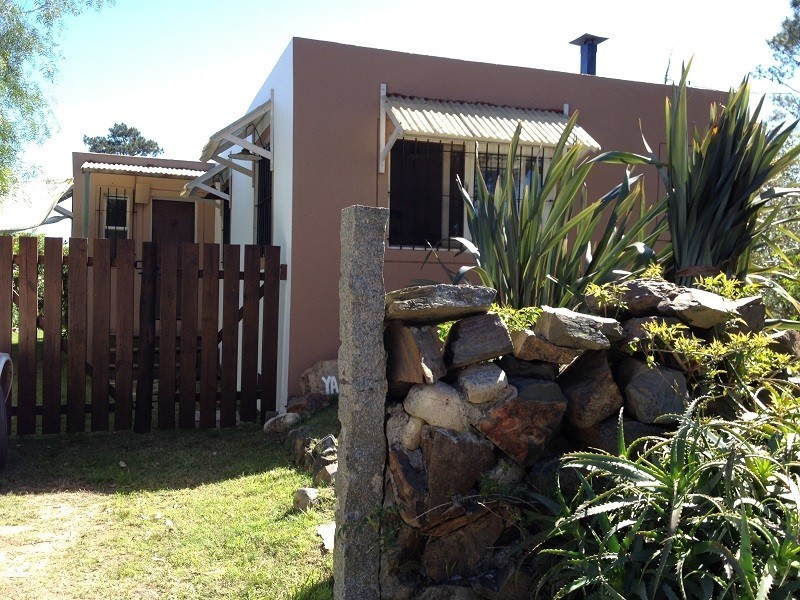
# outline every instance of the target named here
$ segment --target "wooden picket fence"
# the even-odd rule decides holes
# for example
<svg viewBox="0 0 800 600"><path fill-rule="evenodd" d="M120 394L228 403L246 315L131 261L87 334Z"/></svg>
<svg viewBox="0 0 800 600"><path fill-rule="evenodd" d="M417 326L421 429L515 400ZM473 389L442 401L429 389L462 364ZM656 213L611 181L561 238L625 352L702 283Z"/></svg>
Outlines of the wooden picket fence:
<svg viewBox="0 0 800 600"><path fill-rule="evenodd" d="M45 238L43 255L38 254L36 238L20 237L18 254L13 254L13 238L0 236L0 352L12 352L12 303L18 304L18 347L13 359L17 378L8 409L9 430L21 434L117 430L149 431L154 424L159 428L232 427L238 420L263 421L264 412L276 408L278 292L282 271L278 247L244 246L210 244L142 243L141 261L135 261L135 241L118 239L113 259L109 240L70 238L68 255L64 256L61 238ZM43 285L43 311L38 310L37 287ZM67 324L62 324L62 295L67 301ZM43 332L42 351L37 357L37 330ZM64 271L68 284L63 290Z"/></svg>

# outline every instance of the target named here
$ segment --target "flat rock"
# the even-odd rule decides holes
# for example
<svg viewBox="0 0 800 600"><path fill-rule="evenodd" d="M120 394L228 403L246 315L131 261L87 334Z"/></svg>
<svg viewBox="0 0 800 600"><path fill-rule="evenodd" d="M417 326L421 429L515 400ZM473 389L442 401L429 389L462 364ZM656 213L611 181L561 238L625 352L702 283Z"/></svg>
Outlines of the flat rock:
<svg viewBox="0 0 800 600"><path fill-rule="evenodd" d="M299 383L302 395L313 394L324 394L328 396L339 393L338 380L338 361L334 359L317 362L301 374Z"/></svg>
<svg viewBox="0 0 800 600"><path fill-rule="evenodd" d="M385 346L387 350L387 376L390 386L399 383L431 383L443 377L446 373L436 329L432 326L420 326L406 325L399 321L390 321L385 332Z"/></svg>
<svg viewBox="0 0 800 600"><path fill-rule="evenodd" d="M732 330L738 332L757 333L762 331L764 327L766 318L766 309L762 297L758 296L753 296L739 299L732 302L734 311L741 321L733 325Z"/></svg>
<svg viewBox="0 0 800 600"><path fill-rule="evenodd" d="M542 306L542 312L537 321L534 332L555 345L567 348L593 350L609 348L612 341L617 341L623 337L622 330L618 322L612 319L579 313L565 308L557 308Z"/></svg>
<svg viewBox="0 0 800 600"><path fill-rule="evenodd" d="M582 448L597 449L613 455L617 455L618 445L618 417L615 416L586 428L573 430L571 434L575 444ZM657 425L642 423L632 419L623 419L623 433L625 442L628 447L636 440L646 436L655 436L664 435L667 429Z"/></svg>
<svg viewBox="0 0 800 600"><path fill-rule="evenodd" d="M605 314L609 312L620 312L632 317L639 317L650 316L658 314L657 306L663 301L673 298L680 293L683 289L665 280L659 279L639 279L619 284L619 296L611 302L609 306L602 306L597 296L586 296L585 303L590 311L595 314Z"/></svg>
<svg viewBox="0 0 800 600"><path fill-rule="evenodd" d="M490 512L482 517L447 535L430 540L423 551L422 560L425 576L434 581L443 582L454 576L466 578L475 574L477 569L482 562L488 562L493 552L495 543L504 529L505 521L500 515Z"/></svg>
<svg viewBox="0 0 800 600"><path fill-rule="evenodd" d="M424 427L421 439L421 449L427 477L426 522L436 521L453 501L453 496L467 495L471 491L481 475L495 465L493 446L488 440L470 431L458 432L437 427Z"/></svg>
<svg viewBox="0 0 800 600"><path fill-rule="evenodd" d="M670 325L681 323L681 320L675 317L648 316L646 317L636 317L628 319L622 322L622 326L624 338L621 342L627 344L639 340L646 340L648 336L645 330L645 325L652 323L664 323Z"/></svg>
<svg viewBox="0 0 800 600"><path fill-rule="evenodd" d="M315 506L318 502L318 491L314 488L300 488L295 493L293 499L293 509L299 511L306 511Z"/></svg>
<svg viewBox="0 0 800 600"><path fill-rule="evenodd" d="M497 363L504 372L510 377L525 377L534 379L555 380L559 372L559 366L558 364L541 361L527 361L519 359L511 355L504 355Z"/></svg>
<svg viewBox="0 0 800 600"><path fill-rule="evenodd" d="M338 469L338 463L334 462L323 467L314 473L313 478L313 482L315 486L330 485L334 485L336 476Z"/></svg>
<svg viewBox="0 0 800 600"><path fill-rule="evenodd" d="M517 397L491 406L479 418L471 423L477 429L513 460L523 467L531 466L543 453L548 442L560 426L567 407L567 400L556 383L542 380L527 380L519 389Z"/></svg>
<svg viewBox="0 0 800 600"><path fill-rule="evenodd" d="M625 402L615 382L605 352L586 352L560 375L557 381L568 401L567 418L575 426L581 428L589 427L617 413Z"/></svg>
<svg viewBox="0 0 800 600"><path fill-rule="evenodd" d="M440 381L425 386L420 384L412 386L402 405L408 414L416 417L433 426L459 431L466 431L469 426L464 403L458 391L451 386Z"/></svg>
<svg viewBox="0 0 800 600"><path fill-rule="evenodd" d="M386 294L386 320L398 319L410 323L439 323L487 312L495 298L497 292L491 288L478 286L439 284L408 287Z"/></svg>
<svg viewBox="0 0 800 600"><path fill-rule="evenodd" d="M505 373L496 365L492 363L483 363L468 366L458 372L454 386L460 393L465 400L473 404L481 404L511 397L516 394L516 390L510 387Z"/></svg>
<svg viewBox="0 0 800 600"><path fill-rule="evenodd" d="M333 550L335 541L335 522L330 522L319 525L317 528L316 532L322 540L322 548L324 554Z"/></svg>
<svg viewBox="0 0 800 600"><path fill-rule="evenodd" d="M265 422L263 430L266 433L286 434L292 429L298 426L302 419L301 415L297 413L285 413L273 417Z"/></svg>
<svg viewBox="0 0 800 600"><path fill-rule="evenodd" d="M461 586L451 585L442 585L438 586L429 586L420 591L412 600L480 600L480 596L470 588Z"/></svg>
<svg viewBox="0 0 800 600"><path fill-rule="evenodd" d="M512 332L511 337L514 348L514 357L523 360L529 361L534 360L560 364L570 364L581 352L573 348L567 348L556 345L548 341L542 336L529 329Z"/></svg>
<svg viewBox="0 0 800 600"><path fill-rule="evenodd" d="M641 423L654 423L658 418L668 414L682 414L689 399L685 376L680 372L660 366L650 367L644 362L627 356L615 366L616 379L625 401L626 411Z"/></svg>
<svg viewBox="0 0 800 600"><path fill-rule="evenodd" d="M701 329L707 329L723 323L735 315L735 307L732 302L717 294L704 290L692 288L682 288L684 290L672 299L662 301L658 306L659 313L665 316L676 316L689 325Z"/></svg>
<svg viewBox="0 0 800 600"><path fill-rule="evenodd" d="M444 355L445 365L450 369L460 368L476 363L490 360L513 352L513 347L508 330L505 325L497 314L490 313L460 319L453 324L447 338Z"/></svg>
<svg viewBox="0 0 800 600"><path fill-rule="evenodd" d="M777 352L800 358L800 331L792 330L778 331L770 335L771 341L770 347Z"/></svg>
<svg viewBox="0 0 800 600"><path fill-rule="evenodd" d="M427 487L427 477L422 457L422 450L406 451L397 445L389 448L388 457L390 481L395 498L400 511L400 516L405 522L413 527L418 527L422 525L421 516L425 514L426 510L425 496Z"/></svg>

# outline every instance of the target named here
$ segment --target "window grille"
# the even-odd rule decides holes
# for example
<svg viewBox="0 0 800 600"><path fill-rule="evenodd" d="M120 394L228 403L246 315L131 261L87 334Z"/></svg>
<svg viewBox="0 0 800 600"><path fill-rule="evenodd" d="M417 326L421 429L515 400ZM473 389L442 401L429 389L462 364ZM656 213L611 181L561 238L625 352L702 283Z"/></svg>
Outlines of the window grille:
<svg viewBox="0 0 800 600"><path fill-rule="evenodd" d="M257 164L257 173L255 219L256 233L255 237L256 243L261 246L265 246L272 245L272 172L270 168L270 161L266 158L261 158Z"/></svg>
<svg viewBox="0 0 800 600"><path fill-rule="evenodd" d="M130 190L122 188L102 188L100 192L99 215L98 222L101 228L101 237L105 238L110 240L111 256L116 258L117 250L117 240L130 238L130 229L132 206L132 194Z"/></svg>
<svg viewBox="0 0 800 600"><path fill-rule="evenodd" d="M468 188L472 197L478 184L478 168L483 176L490 194L494 192L497 181L502 179L506 169L508 146L500 144L482 145L476 160L473 144L458 142L442 143L416 139L399 139L393 146L390 154L389 179L389 244L394 247L427 249L429 245L438 248L455 249L460 247L451 237L464 237L467 233L464 218L464 202L458 181L469 182ZM520 198L526 186L530 187L536 177L541 183L545 166L544 149L520 146L515 160L514 172L516 198Z"/></svg>

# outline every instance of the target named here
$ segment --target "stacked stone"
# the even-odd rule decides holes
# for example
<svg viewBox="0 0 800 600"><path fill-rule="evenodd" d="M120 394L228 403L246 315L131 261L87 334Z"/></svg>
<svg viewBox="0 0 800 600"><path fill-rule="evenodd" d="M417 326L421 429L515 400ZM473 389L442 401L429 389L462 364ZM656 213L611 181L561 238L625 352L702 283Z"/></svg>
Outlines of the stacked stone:
<svg viewBox="0 0 800 600"><path fill-rule="evenodd" d="M764 312L760 297L733 302L701 290L681 288L660 280L639 280L622 289L616 306L602 306L592 297L587 302L592 312L621 315L623 320L545 306L533 330L509 332L498 316L488 312L496 292L490 288L446 285L413 287L387 294L385 338L389 392L386 430L388 457L386 505L394 506L402 520L397 542L384 548L381 589L383 597L427 597L456 585L470 584L472 597L518 597L527 597L520 569L507 558L509 545L515 538L515 507L478 500L478 481L486 478L498 484L524 483L543 493L553 492L559 456L567 451L590 447L616 453L619 412L624 407L623 432L628 443L641 436L664 432L663 416L683 412L688 396L684 374L663 366L652 367L620 350L641 333L643 324L650 320L683 322L700 334L739 315L742 329L757 330L763 326ZM455 321L443 346L438 340L437 324Z"/></svg>

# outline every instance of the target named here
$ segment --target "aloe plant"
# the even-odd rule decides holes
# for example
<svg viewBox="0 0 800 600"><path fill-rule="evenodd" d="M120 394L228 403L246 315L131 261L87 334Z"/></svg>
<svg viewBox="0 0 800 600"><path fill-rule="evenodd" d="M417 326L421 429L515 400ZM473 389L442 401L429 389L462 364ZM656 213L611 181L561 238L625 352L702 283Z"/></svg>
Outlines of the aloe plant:
<svg viewBox="0 0 800 600"><path fill-rule="evenodd" d="M477 272L484 284L497 289L499 303L517 308L542 305L561 306L578 304L588 283L601 283L612 278L614 270L657 258L651 247L667 223L659 218L666 206L661 202L648 208L637 180L626 171L622 183L602 197L588 202L585 181L597 159L584 158L585 148L578 144L570 145L577 118L576 112L569 121L555 149L549 166L541 180L535 178L517 199L513 168L521 129L518 125L510 145L506 171L491 194L481 174L474 199L461 187L471 239L455 238L474 258L477 264L461 270L456 278L462 277L469 271Z"/></svg>
<svg viewBox="0 0 800 600"><path fill-rule="evenodd" d="M611 162L655 165L667 191L667 213L673 253L671 273L678 283L691 284L691 269L697 267L706 267L743 280L750 267L750 252L759 238L771 230L777 212L768 206L769 196L760 194L761 188L786 168L800 155L800 146L784 149L798 122L769 129L760 118L763 99L750 111L750 86L747 77L736 90L731 90L725 105L711 104L708 126L702 134L695 128L690 130L687 111L687 82L690 63L683 68L681 79L671 98L666 100L666 160L660 160L644 139L647 156L612 151L599 158Z"/></svg>
<svg viewBox="0 0 800 600"><path fill-rule="evenodd" d="M541 575L536 592L538 598L743 598L794 598L800 589L800 477L796 405L790 419L765 410L731 421L698 419L692 405L681 418L674 435L644 439L628 448L620 435L618 456L580 452L565 457L564 467L580 474L583 486L571 501L559 496L556 522L539 552L559 558Z"/></svg>

